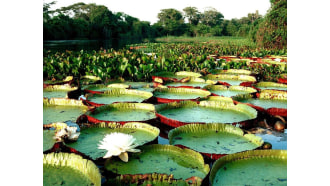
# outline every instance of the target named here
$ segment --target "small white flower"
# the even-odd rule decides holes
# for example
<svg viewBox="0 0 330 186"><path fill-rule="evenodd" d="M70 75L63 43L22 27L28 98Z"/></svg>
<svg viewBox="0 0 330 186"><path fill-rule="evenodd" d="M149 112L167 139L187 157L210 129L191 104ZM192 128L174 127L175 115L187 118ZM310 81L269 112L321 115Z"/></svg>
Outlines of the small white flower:
<svg viewBox="0 0 330 186"><path fill-rule="evenodd" d="M63 128L60 130L56 132L55 139L58 141L65 141L67 139L70 141L77 141L78 138L80 134L80 132L75 132L77 131L77 127L72 127L68 126L64 128Z"/></svg>
<svg viewBox="0 0 330 186"><path fill-rule="evenodd" d="M104 157L102 158L109 158L113 156L119 156L119 157L122 161L127 162L128 160L128 156L127 152L140 152L140 149L133 149L138 146L138 144L134 144L135 139L132 135L121 133L113 132L115 133L107 134L100 143L98 147L98 149L103 149L108 151Z"/></svg>

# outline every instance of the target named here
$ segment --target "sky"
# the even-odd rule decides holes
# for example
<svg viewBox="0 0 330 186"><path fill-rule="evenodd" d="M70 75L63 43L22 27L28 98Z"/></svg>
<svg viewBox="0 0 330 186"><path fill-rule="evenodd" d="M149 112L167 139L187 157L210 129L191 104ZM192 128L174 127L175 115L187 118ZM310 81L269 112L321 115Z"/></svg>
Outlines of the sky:
<svg viewBox="0 0 330 186"><path fill-rule="evenodd" d="M57 3L50 8L54 9L71 5L80 2L84 2L85 4L94 3L98 5L103 5L107 7L110 11L115 12L122 12L129 15L137 18L141 21L148 21L152 24L156 23L158 20L157 16L161 9L173 8L182 12L185 7L196 7L200 12L204 12L207 7L212 7L223 14L225 19L229 20L233 18L237 18L246 17L250 13L254 13L257 9L261 15L265 15L267 11L271 5L269 0L164 0L160 1L152 0L57 0ZM43 0L44 3L48 3L54 0Z"/></svg>

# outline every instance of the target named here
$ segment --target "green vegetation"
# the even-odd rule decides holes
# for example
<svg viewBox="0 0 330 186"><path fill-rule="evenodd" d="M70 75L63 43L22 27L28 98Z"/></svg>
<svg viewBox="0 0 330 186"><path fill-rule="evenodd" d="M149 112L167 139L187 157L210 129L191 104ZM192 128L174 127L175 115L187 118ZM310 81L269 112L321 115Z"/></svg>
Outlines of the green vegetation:
<svg viewBox="0 0 330 186"><path fill-rule="evenodd" d="M210 7L202 12L195 7L185 7L182 11L171 8L167 9L163 9L158 14L158 22L151 25L150 22L140 20L122 12L113 13L106 7L102 5L78 3L65 7L54 10L49 9L55 2L49 3L45 3L43 9L44 40L95 39L129 39L136 42L145 42L154 41L156 37L172 36L199 37L222 36L232 36L245 38L260 48L275 49L286 50L286 18L287 6L286 0L271 0L271 7L268 12L264 17L257 12L250 13L245 17L238 19L225 20L223 14L214 8Z"/></svg>

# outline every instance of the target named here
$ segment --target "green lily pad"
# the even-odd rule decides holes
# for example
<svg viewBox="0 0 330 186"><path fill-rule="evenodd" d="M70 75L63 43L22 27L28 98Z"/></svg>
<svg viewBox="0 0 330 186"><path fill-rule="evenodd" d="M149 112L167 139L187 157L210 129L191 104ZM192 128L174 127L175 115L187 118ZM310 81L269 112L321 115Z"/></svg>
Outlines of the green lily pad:
<svg viewBox="0 0 330 186"><path fill-rule="evenodd" d="M105 164L105 168L110 171L119 174L143 174L150 173L169 174L167 175L173 174L173 179L186 179L195 176L199 177L203 179L208 174L209 170L209 165L204 163L204 160L201 154L192 150L188 149L183 149L170 145L166 145L155 144L153 145L141 146L141 153L133 153L128 162L127 163L123 162L117 158L107 160Z"/></svg>
<svg viewBox="0 0 330 186"><path fill-rule="evenodd" d="M49 154L44 154L43 159L43 185L66 185L70 186L73 185L90 185L101 186L101 175L98 168L92 161L84 159L80 156L72 153L51 153Z"/></svg>
<svg viewBox="0 0 330 186"><path fill-rule="evenodd" d="M120 84L112 84L108 85L100 84L95 84L93 85L89 85L84 87L83 89L87 92L102 92L110 90L117 88L126 88L130 87L128 85Z"/></svg>
<svg viewBox="0 0 330 186"><path fill-rule="evenodd" d="M238 75L220 74L212 75L214 74L207 74L205 78L209 80L216 81L226 82L227 83L231 85L239 85L244 82L256 82L256 78L254 76L244 75Z"/></svg>
<svg viewBox="0 0 330 186"><path fill-rule="evenodd" d="M116 103L114 104L104 105L97 108L93 111L89 111L85 114L98 120L105 121L111 121L115 122L126 121L145 121L149 120L154 119L156 118L155 113L155 109L154 105L150 104L142 103Z"/></svg>
<svg viewBox="0 0 330 186"><path fill-rule="evenodd" d="M256 118L257 114L257 111L251 107L247 106L248 105L240 104L234 105L234 103L226 101L222 102L223 101L201 101L199 104L195 102L191 101L183 101L179 103L175 102L160 105L156 105L156 110L159 117L164 117L169 118L176 121L188 123L234 123L252 119Z"/></svg>
<svg viewBox="0 0 330 186"><path fill-rule="evenodd" d="M282 108L287 109L287 101L285 100L278 100L264 99L254 98L250 98L248 99L238 100L242 103L249 103L253 105L261 107L265 109L274 108Z"/></svg>
<svg viewBox="0 0 330 186"><path fill-rule="evenodd" d="M186 71L180 71L175 73L176 76L189 77L199 77L203 76L199 73Z"/></svg>
<svg viewBox="0 0 330 186"><path fill-rule="evenodd" d="M65 79L61 80L47 80L43 82L44 84L51 85L56 85L68 83L73 80L73 76L67 76Z"/></svg>
<svg viewBox="0 0 330 186"><path fill-rule="evenodd" d="M213 84L213 82L208 81L207 83L204 79L195 77L191 77L187 82L169 82L165 84L166 86L173 87L187 86L192 87L196 87L203 88L208 85Z"/></svg>
<svg viewBox="0 0 330 186"><path fill-rule="evenodd" d="M56 142L56 140L54 138L55 134L55 130L43 130L43 151L45 151L51 149Z"/></svg>
<svg viewBox="0 0 330 186"><path fill-rule="evenodd" d="M169 143L172 145L182 145L198 152L210 154L231 154L248 150L252 150L260 147L263 143L262 137L258 137L252 134L244 134L243 130L237 127L231 125L219 123L214 123L212 124L190 124L182 126L172 129L169 133Z"/></svg>
<svg viewBox="0 0 330 186"><path fill-rule="evenodd" d="M287 91L285 90L287 90L287 86L288 85L279 83L271 82L260 82L256 84L255 83L255 87L261 89L261 90L268 89L283 90Z"/></svg>
<svg viewBox="0 0 330 186"><path fill-rule="evenodd" d="M254 150L252 151L247 151L228 155L221 158L216 161L213 165L212 169L210 173L210 183L213 185L287 185L287 150Z"/></svg>
<svg viewBox="0 0 330 186"><path fill-rule="evenodd" d="M88 75L84 75L86 76L81 77L80 82L81 85L86 85L93 84L97 83L101 81L101 78L96 76Z"/></svg>
<svg viewBox="0 0 330 186"><path fill-rule="evenodd" d="M253 105L261 107L265 109L274 108L280 108L287 109L287 93L286 91L274 90L262 90L259 96L259 98L252 98L244 99L240 99L238 100L242 103L249 103Z"/></svg>
<svg viewBox="0 0 330 186"><path fill-rule="evenodd" d="M105 91L104 92L103 94L88 94L86 97L88 101L99 104L110 104L116 102L142 102L152 97L153 95L152 93L143 91L128 89L114 89Z"/></svg>
<svg viewBox="0 0 330 186"><path fill-rule="evenodd" d="M214 69L209 71L211 72L209 73L214 74L226 74L241 75L251 75L252 73L251 71L243 69L230 69L226 70L218 69Z"/></svg>
<svg viewBox="0 0 330 186"><path fill-rule="evenodd" d="M235 85L227 87L228 86L220 85L209 85L203 88L210 91L212 93L219 96L230 97L232 97L240 95L249 94L257 92L257 90L253 88L249 87L239 86Z"/></svg>
<svg viewBox="0 0 330 186"><path fill-rule="evenodd" d="M89 127L82 127L80 133L79 139L75 142L66 144L68 146L77 150L78 151L83 153L95 160L105 155L107 151L102 149L98 149L98 145L102 140L106 134L109 134L114 132L118 132L122 133L129 134L136 138L135 144L143 145L157 138L160 132L158 128L145 123L135 122L131 122L123 125L116 123L111 123L107 124L103 123L93 125Z"/></svg>
<svg viewBox="0 0 330 186"><path fill-rule="evenodd" d="M47 99L49 98L43 98L43 124L47 124L59 122L70 121L76 121L77 118L88 110L88 107L83 104L82 101L78 100L71 99L57 98L53 98Z"/></svg>
<svg viewBox="0 0 330 186"><path fill-rule="evenodd" d="M72 86L65 84L67 85L53 85L47 86L47 87L43 89L43 97L50 98L66 98L68 97L67 93L70 91L76 90L79 88L75 87L70 87Z"/></svg>
<svg viewBox="0 0 330 186"><path fill-rule="evenodd" d="M65 123L58 122L56 123L52 123L48 125L44 125L43 136L43 151L45 151L51 149L56 142L55 137L54 139L56 131L61 129L67 127L67 124ZM47 126L47 128L53 128L51 129L45 129L45 126Z"/></svg>
<svg viewBox="0 0 330 186"><path fill-rule="evenodd" d="M148 86L151 87L149 86L153 86L153 83L149 82L133 82L127 81L122 83L122 84L128 85L130 88L135 89Z"/></svg>
<svg viewBox="0 0 330 186"><path fill-rule="evenodd" d="M185 88L156 88L154 92L153 91L154 96L158 99L159 102L161 102L159 98L165 99L169 101L182 100L195 99L200 98L204 98L208 97L211 93L208 91L199 89Z"/></svg>

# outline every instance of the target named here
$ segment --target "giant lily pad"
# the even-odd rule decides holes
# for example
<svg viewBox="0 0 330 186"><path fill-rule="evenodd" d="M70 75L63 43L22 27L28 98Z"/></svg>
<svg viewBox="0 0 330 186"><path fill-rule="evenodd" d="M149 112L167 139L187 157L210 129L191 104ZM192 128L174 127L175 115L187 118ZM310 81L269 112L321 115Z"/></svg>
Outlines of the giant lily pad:
<svg viewBox="0 0 330 186"><path fill-rule="evenodd" d="M271 115L274 115L287 116L287 93L286 91L272 90L262 90L258 98L239 99L238 101L242 103L245 103L259 110L260 111L265 111Z"/></svg>
<svg viewBox="0 0 330 186"><path fill-rule="evenodd" d="M200 98L205 98L209 96L210 96L211 93L208 91L199 89L187 88L156 88L154 92L153 93L159 103L167 103L175 101L192 100L197 100Z"/></svg>
<svg viewBox="0 0 330 186"><path fill-rule="evenodd" d="M120 88L128 88L129 86L124 84L114 83L116 84L111 84L107 85L103 84L99 84L89 85L84 87L84 91L88 93L104 93L104 91L113 90L111 89Z"/></svg>
<svg viewBox="0 0 330 186"><path fill-rule="evenodd" d="M88 127L82 127L80 133L79 139L75 142L66 144L68 146L77 150L78 151L87 155L93 159L96 159L102 157L106 154L106 150L98 149L98 145L102 140L106 134L109 134L114 132L118 132L122 133L129 134L136 138L135 144L142 145L152 141L157 138L160 132L158 128L145 123L136 122L127 123L123 125L117 123L103 123L92 125Z"/></svg>
<svg viewBox="0 0 330 186"><path fill-rule="evenodd" d="M83 117L87 116L88 122L92 123L105 122L118 122L123 124L124 123L136 121L142 121L140 122L151 120L156 118L154 105L145 103L112 103L114 104L105 105L98 107L93 110L86 112L86 115L83 115Z"/></svg>
<svg viewBox="0 0 330 186"><path fill-rule="evenodd" d="M233 102L223 101L202 101L198 103L191 101L184 101L180 102L174 102L160 105L156 105L156 114L160 119L162 123L175 127L176 127L190 123L222 123L239 124L245 125L245 121L254 119L257 115L257 111L251 107L244 104L239 104L235 105Z"/></svg>
<svg viewBox="0 0 330 186"><path fill-rule="evenodd" d="M203 88L208 85L214 84L214 82L212 81L205 81L204 79L195 77L189 77L186 82L175 81L166 83L165 86L170 87L188 87L199 88Z"/></svg>
<svg viewBox="0 0 330 186"><path fill-rule="evenodd" d="M244 75L238 75L220 74L215 75L211 74L208 74L206 77L206 79L211 80L216 82L220 82L221 84L230 85L241 85L243 83L248 83L246 82L252 83L256 82L256 78L254 76Z"/></svg>
<svg viewBox="0 0 330 186"><path fill-rule="evenodd" d="M214 74L226 74L241 75L251 75L252 73L251 71L243 69L230 69L226 70L218 69L214 69L209 71L211 72L209 73Z"/></svg>
<svg viewBox="0 0 330 186"><path fill-rule="evenodd" d="M73 78L73 76L67 76L65 79L61 80L47 80L43 82L45 86L52 85L59 85L70 84L72 82Z"/></svg>
<svg viewBox="0 0 330 186"><path fill-rule="evenodd" d="M203 76L199 73L185 71L181 71L179 72L174 73L172 72L160 72L154 73L152 77L154 81L158 78L164 81L170 81L177 82L181 81L186 78L190 77L194 77L197 78Z"/></svg>
<svg viewBox="0 0 330 186"><path fill-rule="evenodd" d="M57 122L72 121L76 121L77 117L81 115L87 111L88 107L83 104L82 101L78 100L71 99L57 98L53 98L47 99L49 98L43 98L43 124L48 124Z"/></svg>
<svg viewBox="0 0 330 186"><path fill-rule="evenodd" d="M142 102L152 97L153 95L152 93L143 91L128 89L111 89L113 90L109 90L105 91L103 94L89 94L86 96L87 100L91 105L98 106L106 104L110 104L116 102Z"/></svg>
<svg viewBox="0 0 330 186"><path fill-rule="evenodd" d="M44 88L43 91L43 97L50 98L68 98L68 95L67 95L69 91L77 90L79 88L77 87L71 87L70 85L66 84L64 85L50 85Z"/></svg>
<svg viewBox="0 0 330 186"><path fill-rule="evenodd" d="M216 161L213 165L212 169L210 173L210 181L211 185L287 185L287 150L252 150L228 155L221 158Z"/></svg>
<svg viewBox="0 0 330 186"><path fill-rule="evenodd" d="M43 151L45 151L51 149L56 142L55 137L54 139L56 130L60 130L60 129L65 127L68 125L65 123L54 123L50 124L46 127L51 128L55 130L44 129L43 132ZM46 126L45 124L44 126Z"/></svg>
<svg viewBox="0 0 330 186"><path fill-rule="evenodd" d="M209 171L209 165L205 164L202 155L199 153L189 149L183 149L170 145L166 145L155 144L153 145L141 146L141 152L132 154L132 155L127 163L121 161L115 158L107 160L104 167L108 170L118 174L143 174L150 173L169 174L167 175L173 174L173 179L186 179L195 176L199 177L203 179L207 175Z"/></svg>
<svg viewBox="0 0 330 186"><path fill-rule="evenodd" d="M249 87L233 85L228 87L223 85L209 85L205 87L203 87L207 90L208 90L214 95L228 97L232 97L240 95L249 94L251 94L257 92L257 90L253 88Z"/></svg>
<svg viewBox="0 0 330 186"><path fill-rule="evenodd" d="M267 89L284 90L286 91L287 90L287 86L286 84L271 82L260 82L254 85L257 89L258 88L262 90Z"/></svg>
<svg viewBox="0 0 330 186"><path fill-rule="evenodd" d="M146 82L133 82L128 81L121 83L129 86L129 88L136 89L148 86L152 86L153 84L154 83Z"/></svg>
<svg viewBox="0 0 330 186"><path fill-rule="evenodd" d="M263 143L262 137L258 137L252 134L244 134L243 130L237 127L231 125L219 123L214 123L212 124L190 124L173 129L169 133L169 143L172 145L179 145L196 151L206 155L213 159L217 159L224 155L231 154L248 150L252 150L260 147Z"/></svg>
<svg viewBox="0 0 330 186"><path fill-rule="evenodd" d="M69 185L67 186L76 185L90 185L101 186L101 175L98 168L92 161L85 159L78 155L71 153L51 153L49 154L44 154L43 161L43 185Z"/></svg>

